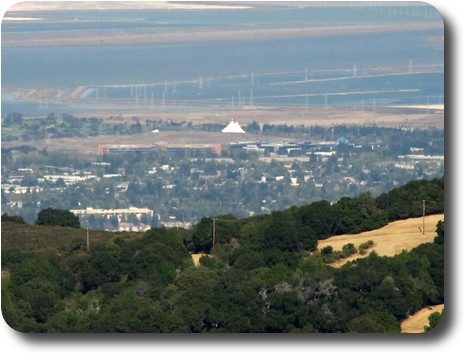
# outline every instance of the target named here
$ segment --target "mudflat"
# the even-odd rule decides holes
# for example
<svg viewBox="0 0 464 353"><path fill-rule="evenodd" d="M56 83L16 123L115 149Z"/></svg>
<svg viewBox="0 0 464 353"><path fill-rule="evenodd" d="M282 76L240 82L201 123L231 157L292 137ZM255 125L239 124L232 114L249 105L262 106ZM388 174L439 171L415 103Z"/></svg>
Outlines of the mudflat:
<svg viewBox="0 0 464 353"><path fill-rule="evenodd" d="M224 28L222 27L196 28L193 34L191 28L186 28L167 31L151 28L111 30L81 30L77 31L67 30L56 32L41 31L24 33L18 32L2 33L2 47L44 47L69 45L76 46L128 45L193 43L219 41L247 41L290 38L313 37L366 33L379 33L441 29L443 24L437 23L417 22L419 23L398 23L394 25L381 23L373 24L347 24L325 25L258 25L251 27L245 26Z"/></svg>

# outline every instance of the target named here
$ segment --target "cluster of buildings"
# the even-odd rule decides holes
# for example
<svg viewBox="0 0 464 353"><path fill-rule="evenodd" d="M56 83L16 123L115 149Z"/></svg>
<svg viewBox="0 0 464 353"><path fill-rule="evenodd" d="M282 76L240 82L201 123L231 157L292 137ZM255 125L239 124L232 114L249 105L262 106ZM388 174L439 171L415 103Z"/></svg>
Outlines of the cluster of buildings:
<svg viewBox="0 0 464 353"><path fill-rule="evenodd" d="M231 151L236 150L255 151L259 153L263 153L267 152L282 155L291 155L318 152L323 152L334 153L337 147L341 143L338 141L327 142L325 141L317 144L307 141L297 141L293 142L289 141L284 141L272 143L267 141L240 141L229 144L228 147Z"/></svg>
<svg viewBox="0 0 464 353"><path fill-rule="evenodd" d="M88 224L97 229L136 231L143 231L155 226L177 227L188 228L195 218L204 213L207 207L213 207L218 213L225 211L231 202L220 198L230 193L220 194L234 184L237 191L236 209L245 212L266 212L273 209L287 207L285 198L312 197L331 199L349 192L357 193L369 187L384 190L386 181L391 181L391 187L411 178L433 177L444 168L444 155L427 155L424 148L411 147L405 154L380 159L366 158L365 154L385 147L379 139L359 141L355 144L342 137L332 141L311 142L307 141L281 141L275 142L240 139L243 133L238 123L234 121L223 130L238 134L236 142L225 144L183 144L177 143L129 144L121 145L115 144L99 145L98 155L129 152L147 153L162 150L172 153L172 158L143 165L144 173L139 167L135 178L134 172L118 164L114 166L102 160L93 162L82 168L63 166L42 166L39 171L31 168L3 169L2 182L2 207L9 211L21 209L19 214L30 214L28 221L35 215L36 210L49 205L46 201L59 199L62 193L71 191L74 199L72 212L81 218L81 224ZM217 158L238 151L257 153L259 162L254 158L247 164L247 158ZM186 161L175 154L190 154L190 163L177 164L178 160ZM100 208L86 207L94 198L101 198ZM184 198L192 203L192 208L178 203ZM134 204L148 206L154 209L136 207L118 208ZM148 195L152 198L147 202L142 199ZM247 205L240 204L246 199ZM124 201L115 203L114 199ZM343 150L343 146L351 147Z"/></svg>
<svg viewBox="0 0 464 353"><path fill-rule="evenodd" d="M118 209L97 209L90 207L83 209L75 209L69 210L81 219L84 219L89 216L96 216L106 221L110 224L112 220L118 221L114 223L114 229L108 229L108 230L131 231L145 231L151 228L151 225L146 223L154 218L154 211L147 208L138 208L132 206L128 208ZM132 223L130 218L135 218L137 221L135 225L133 221Z"/></svg>
<svg viewBox="0 0 464 353"><path fill-rule="evenodd" d="M191 153L195 154L204 153L211 153L215 155L220 156L224 147L232 151L243 150L247 152L256 151L254 152L263 153L267 152L282 155L290 155L301 154L311 152L329 152L329 154L336 149L339 144L339 141L331 142L324 142L316 144L307 141L299 142L293 142L285 141L273 143L266 141L237 141L227 145L215 144L175 144L162 142L149 145L129 144L99 145L97 153L101 156L105 154L129 152L150 152L156 150L161 150L174 153Z"/></svg>
<svg viewBox="0 0 464 353"><path fill-rule="evenodd" d="M101 156L105 154L129 152L150 152L156 150L161 150L174 153L192 153L196 154L203 153L211 153L215 155L220 156L224 148L234 151L241 150L248 152L254 151L260 153L266 152L283 155L300 154L310 152L325 152L332 153L340 143L349 143L342 136L338 141L324 142L315 144L308 141L293 142L289 141L276 142L243 140L231 143L227 145L215 144L195 144L185 143L187 144L159 142L151 144L111 144L99 145L97 153ZM225 133L244 134L245 132L241 127L237 121L233 120L221 131Z"/></svg>
<svg viewBox="0 0 464 353"><path fill-rule="evenodd" d="M98 154L101 156L105 154L117 153L130 152L151 152L155 150L164 150L169 152L178 153L204 153L211 152L217 155L221 155L222 148L220 144L179 144L157 143L148 145L146 144L111 144L99 145L98 150Z"/></svg>
<svg viewBox="0 0 464 353"><path fill-rule="evenodd" d="M98 150L98 154L101 156L105 154L111 153L134 152L150 152L157 149L175 153L202 153L211 152L219 156L221 155L222 147L220 144L175 144L160 142L162 143L146 144L109 144L99 145ZM236 120L232 120L225 128L221 130L222 133L231 134L245 134L244 130ZM153 130L154 133L158 133L160 130Z"/></svg>

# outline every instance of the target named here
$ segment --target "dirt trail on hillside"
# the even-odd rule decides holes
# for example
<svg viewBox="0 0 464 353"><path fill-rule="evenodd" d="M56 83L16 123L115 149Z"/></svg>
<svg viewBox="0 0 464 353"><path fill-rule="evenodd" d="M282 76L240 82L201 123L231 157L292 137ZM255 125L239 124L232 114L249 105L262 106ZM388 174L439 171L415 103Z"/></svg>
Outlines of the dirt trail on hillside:
<svg viewBox="0 0 464 353"><path fill-rule="evenodd" d="M414 218L392 222L383 227L378 229L357 234L349 234L334 236L324 240L319 241L318 246L319 250L330 245L334 251L340 251L344 245L352 242L357 249L360 244L370 240L374 241L374 246L368 250L364 256L357 253L350 257L335 262L329 265L335 267L339 267L346 263L355 259L367 256L373 249L379 256L393 256L404 250L410 250L423 243L433 242L436 235L436 226L439 220L444 220L444 214L425 216L425 234L422 234L423 221L422 217Z"/></svg>
<svg viewBox="0 0 464 353"><path fill-rule="evenodd" d="M195 266L200 266L200 258L206 254L200 253L192 253L191 256Z"/></svg>
<svg viewBox="0 0 464 353"><path fill-rule="evenodd" d="M429 321L428 319L430 315L436 312L442 312L444 309L444 304L437 305L424 308L419 311L405 320L401 324L401 333L424 333L424 326L429 326Z"/></svg>

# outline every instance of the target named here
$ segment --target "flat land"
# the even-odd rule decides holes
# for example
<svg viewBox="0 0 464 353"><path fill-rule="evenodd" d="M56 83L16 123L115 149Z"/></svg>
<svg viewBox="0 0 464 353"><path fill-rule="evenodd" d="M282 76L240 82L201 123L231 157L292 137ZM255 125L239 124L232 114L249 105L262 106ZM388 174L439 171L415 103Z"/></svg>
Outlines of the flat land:
<svg viewBox="0 0 464 353"><path fill-rule="evenodd" d="M375 251L379 256L393 256L405 250L410 250L423 243L432 242L436 235L436 225L439 220L444 220L444 214L425 216L425 234L422 234L423 221L422 217L414 218L392 222L383 227L378 229L357 234L349 234L334 236L324 240L319 241L318 248L321 249L330 245L335 250L340 251L344 245L352 242L357 249L361 244L370 240L374 241L374 246L367 251L367 254L363 255L357 253L350 257L338 260L330 265L334 267L339 267L346 263L355 259L367 256L371 251Z"/></svg>
<svg viewBox="0 0 464 353"><path fill-rule="evenodd" d="M341 107L258 107L254 109L206 111L199 110L171 111L112 111L78 114L77 117L94 117L102 119L107 123L124 123L131 124L138 119L143 125L147 119L191 123L195 125L207 123L213 123L226 125L235 118L243 127L255 121L261 125L268 124L279 124L313 126L359 125L404 128L434 128L444 129L444 111L424 108L380 108L375 111L365 111ZM149 144L158 143L205 144L227 144L238 141L247 141L266 140L272 142L288 140L289 136L271 136L248 134L227 134L197 130L168 131L161 128L158 133L145 133L134 135L102 135L85 138L66 138L32 141L27 143L40 149L73 151L89 154L96 154L99 144ZM1 143L3 147L10 147L24 144L23 141Z"/></svg>
<svg viewBox="0 0 464 353"><path fill-rule="evenodd" d="M187 121L194 124L209 123L222 123L226 125L233 119L239 122L242 126L255 121L261 124L279 124L312 126L316 125L323 126L346 125L375 125L385 127L426 128L433 127L444 129L444 111L442 106L437 108L433 106L412 107L380 107L375 110L369 109L363 110L356 108L331 106L327 107L315 106L259 106L257 107L234 110L219 109L211 110L199 108L195 109L186 108L182 111L171 111L167 110L153 111L126 111L122 110L114 113L114 115L119 115L124 119L129 119L136 115L143 121L147 119L164 120L171 120L177 122ZM112 115L111 111L106 112L99 112L82 114L78 116L104 118Z"/></svg>
<svg viewBox="0 0 464 353"><path fill-rule="evenodd" d="M47 148L47 150L52 151L74 152L91 155L97 155L99 144L131 145L135 144L148 145L159 143L168 144L226 144L240 140L243 141L253 141L261 136L249 134L224 134L220 132L210 132L195 130L181 131L183 132L169 131L154 133L149 132L135 135L102 135L93 137L83 138L78 137L42 140L38 141L27 141L28 145L41 149ZM10 143L6 142L1 145L6 148L24 144L24 142L18 142Z"/></svg>
<svg viewBox="0 0 464 353"><path fill-rule="evenodd" d="M424 308L419 311L405 320L401 324L401 333L424 333L424 326L428 326L429 322L428 320L429 316L435 312L442 312L444 309L444 304L437 305Z"/></svg>

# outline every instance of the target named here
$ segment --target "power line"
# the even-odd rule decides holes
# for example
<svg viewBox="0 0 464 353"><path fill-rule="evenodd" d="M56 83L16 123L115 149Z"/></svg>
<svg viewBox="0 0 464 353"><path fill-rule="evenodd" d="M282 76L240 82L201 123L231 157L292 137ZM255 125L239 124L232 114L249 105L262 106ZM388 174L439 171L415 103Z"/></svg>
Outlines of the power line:
<svg viewBox="0 0 464 353"><path fill-rule="evenodd" d="M425 235L425 224L426 206L426 201L429 203L440 204L442 203L437 201L426 200L422 200L422 217L423 221L422 230L422 234Z"/></svg>
<svg viewBox="0 0 464 353"><path fill-rule="evenodd" d="M214 251L214 247L216 242L216 221L234 222L240 222L240 220L233 220L210 217L213 221L212 230L212 251Z"/></svg>

